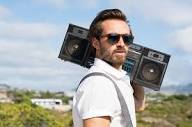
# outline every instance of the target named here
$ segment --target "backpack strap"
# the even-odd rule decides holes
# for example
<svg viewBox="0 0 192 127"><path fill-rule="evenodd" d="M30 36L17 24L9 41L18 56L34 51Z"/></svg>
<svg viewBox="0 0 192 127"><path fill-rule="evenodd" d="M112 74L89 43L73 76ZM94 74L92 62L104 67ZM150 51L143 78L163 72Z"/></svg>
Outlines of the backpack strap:
<svg viewBox="0 0 192 127"><path fill-rule="evenodd" d="M130 116L128 108L124 98L119 88L114 80L109 76L103 73L99 72L95 72L87 74L85 77L83 77L79 84L77 88L77 90L82 82L83 81L87 78L91 76L103 76L109 79L110 80L111 80L115 87L117 93L121 108L123 117L124 117L126 123L126 127L133 127L132 121Z"/></svg>

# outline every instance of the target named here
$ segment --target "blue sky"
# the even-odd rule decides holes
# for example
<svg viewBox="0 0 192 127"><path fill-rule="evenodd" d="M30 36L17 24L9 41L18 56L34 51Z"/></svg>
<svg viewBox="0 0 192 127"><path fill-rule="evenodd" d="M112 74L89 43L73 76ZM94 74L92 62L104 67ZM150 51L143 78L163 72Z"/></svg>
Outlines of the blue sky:
<svg viewBox="0 0 192 127"><path fill-rule="evenodd" d="M179 0L112 0L72 0L11 0L7 1L0 0L0 84L7 84L14 87L41 90L51 90L56 91L69 90L76 87L80 79L87 70L87 69L71 63L63 61L57 58L69 23L71 23L88 28L90 23L97 13L103 9L110 8L118 8L124 11L130 22L135 38L135 42L142 45L170 54L171 54L170 62L162 85L164 86L173 84L178 85L183 85L192 82L192 36L192 0L187 0L183 1Z"/></svg>

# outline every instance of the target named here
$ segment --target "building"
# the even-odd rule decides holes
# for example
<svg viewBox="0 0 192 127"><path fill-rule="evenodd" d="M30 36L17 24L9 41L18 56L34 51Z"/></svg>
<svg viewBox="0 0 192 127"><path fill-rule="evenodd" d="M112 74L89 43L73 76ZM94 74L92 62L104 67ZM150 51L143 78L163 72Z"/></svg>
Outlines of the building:
<svg viewBox="0 0 192 127"><path fill-rule="evenodd" d="M4 84L0 84L0 103L13 103L12 99L10 98L8 92L9 94L10 87L8 85Z"/></svg>
<svg viewBox="0 0 192 127"><path fill-rule="evenodd" d="M71 110L71 106L69 105L63 105L62 100L60 99L31 99L31 101L32 103L40 106L44 108L55 110L62 112L66 112Z"/></svg>

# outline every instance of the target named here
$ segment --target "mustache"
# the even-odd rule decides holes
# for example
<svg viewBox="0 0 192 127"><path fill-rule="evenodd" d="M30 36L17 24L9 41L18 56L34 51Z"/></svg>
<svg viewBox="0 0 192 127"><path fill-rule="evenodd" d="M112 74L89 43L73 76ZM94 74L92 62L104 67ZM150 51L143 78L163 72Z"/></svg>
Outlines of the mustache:
<svg viewBox="0 0 192 127"><path fill-rule="evenodd" d="M113 51L115 52L122 52L123 54L123 52L127 53L127 50L124 48L118 48Z"/></svg>

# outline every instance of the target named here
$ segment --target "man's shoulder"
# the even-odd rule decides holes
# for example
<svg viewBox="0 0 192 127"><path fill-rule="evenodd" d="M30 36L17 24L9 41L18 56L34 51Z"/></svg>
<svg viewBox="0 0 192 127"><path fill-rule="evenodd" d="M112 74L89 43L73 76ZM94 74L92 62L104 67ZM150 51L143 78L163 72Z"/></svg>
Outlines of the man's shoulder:
<svg viewBox="0 0 192 127"><path fill-rule="evenodd" d="M101 71L87 71L89 72L85 74L87 75L83 75L85 76L81 79L79 86L79 88L82 90L93 89L97 90L95 89L113 89L114 85L113 87L113 82L108 78L102 75L103 74L108 75Z"/></svg>

